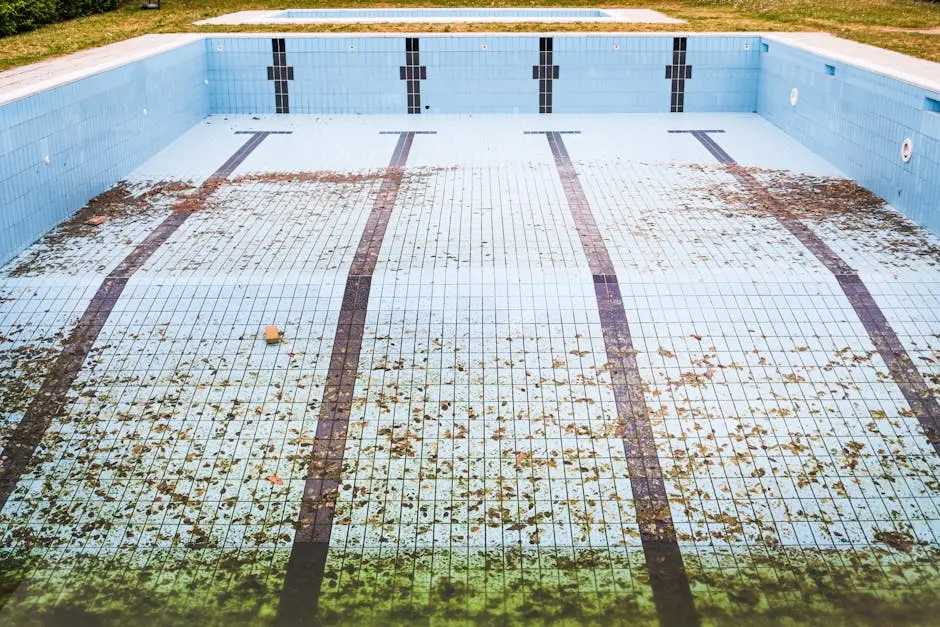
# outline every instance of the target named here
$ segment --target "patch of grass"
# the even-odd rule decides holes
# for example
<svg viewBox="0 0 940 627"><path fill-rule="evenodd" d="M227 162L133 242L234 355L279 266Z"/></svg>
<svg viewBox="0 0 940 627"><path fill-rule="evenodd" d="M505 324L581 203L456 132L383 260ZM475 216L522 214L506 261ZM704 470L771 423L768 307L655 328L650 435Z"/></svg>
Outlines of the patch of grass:
<svg viewBox="0 0 940 627"><path fill-rule="evenodd" d="M116 11L43 27L35 31L0 39L0 70L149 33L250 31L255 32L386 32L573 31L702 31L807 30L822 31L940 62L940 36L911 32L906 30L940 28L940 3L927 0L632 0L604 3L605 8L645 7L689 21L684 25L606 24L413 24L311 25L194 26L192 22L240 10L288 8L372 7L553 6L596 6L589 0L499 0L481 3L470 0L420 0L395 3L340 0L321 2L314 0L165 0L161 11L141 11L141 0L132 0Z"/></svg>

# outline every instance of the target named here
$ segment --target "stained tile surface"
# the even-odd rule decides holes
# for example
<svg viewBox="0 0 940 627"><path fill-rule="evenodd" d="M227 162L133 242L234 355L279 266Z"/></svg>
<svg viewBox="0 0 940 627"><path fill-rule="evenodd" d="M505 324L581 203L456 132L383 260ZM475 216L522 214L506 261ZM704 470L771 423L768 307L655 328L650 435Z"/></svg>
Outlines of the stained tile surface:
<svg viewBox="0 0 940 627"><path fill-rule="evenodd" d="M372 276L318 612L324 622L456 622L488 619L655 624L658 616L642 541L595 285L572 205L545 135L525 131L580 131L562 136L576 176L616 274L679 547L697 611L705 625L792 618L881 624L887 616L924 624L935 617L940 533L940 460L833 274L694 139L673 129L724 129L716 141L860 275L934 396L940 391L940 243L844 181L838 171L757 116L747 115L210 117L134 173L111 202L112 218L102 227L67 226L5 266L0 281L0 444L7 440L103 278L246 139L234 130L292 131L267 137L129 280L31 463L0 514L5 602L0 617L21 624L62 622L93 615L105 623L268 623L277 615L347 281L357 247L381 190L398 136L380 131L437 131L414 137ZM270 323L284 331L281 343L267 346L262 333Z"/></svg>

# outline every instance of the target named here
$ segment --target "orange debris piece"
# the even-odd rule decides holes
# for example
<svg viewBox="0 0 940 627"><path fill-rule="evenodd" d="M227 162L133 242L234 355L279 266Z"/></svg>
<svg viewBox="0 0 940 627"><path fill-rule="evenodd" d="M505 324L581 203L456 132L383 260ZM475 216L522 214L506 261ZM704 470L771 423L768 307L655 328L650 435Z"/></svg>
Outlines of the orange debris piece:
<svg viewBox="0 0 940 627"><path fill-rule="evenodd" d="M105 223L109 219L105 216L94 216L86 221L86 224L94 226L99 226Z"/></svg>
<svg viewBox="0 0 940 627"><path fill-rule="evenodd" d="M280 333L276 325L268 325L265 329L265 341L269 344L277 344L280 340Z"/></svg>

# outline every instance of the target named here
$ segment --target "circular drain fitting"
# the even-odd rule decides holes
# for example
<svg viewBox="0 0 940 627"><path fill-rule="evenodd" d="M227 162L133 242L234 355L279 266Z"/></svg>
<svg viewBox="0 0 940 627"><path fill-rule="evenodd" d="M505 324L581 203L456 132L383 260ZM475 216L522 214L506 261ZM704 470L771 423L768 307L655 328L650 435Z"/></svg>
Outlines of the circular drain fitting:
<svg viewBox="0 0 940 627"><path fill-rule="evenodd" d="M907 163L911 160L913 152L913 144L911 138L906 138L903 142L901 148L901 158L902 162Z"/></svg>

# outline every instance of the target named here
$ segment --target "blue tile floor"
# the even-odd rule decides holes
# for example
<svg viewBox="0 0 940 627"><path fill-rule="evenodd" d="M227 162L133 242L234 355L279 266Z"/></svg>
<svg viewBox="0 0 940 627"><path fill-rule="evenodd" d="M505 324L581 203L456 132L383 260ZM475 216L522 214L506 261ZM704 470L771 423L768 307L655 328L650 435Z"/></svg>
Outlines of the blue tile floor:
<svg viewBox="0 0 940 627"><path fill-rule="evenodd" d="M1 622L12 624L268 624L291 613L284 580L305 569L294 539L308 498L327 514L324 571L301 589L319 605L302 609L325 624L473 623L655 624L684 603L702 623L932 623L940 609L940 457L926 422L940 389L940 238L918 229L843 179L841 173L757 115L611 116L212 116L129 176L123 187L143 196L106 199L91 209L112 216L99 228L73 221L28 249L0 272L0 446L14 451L20 423L105 278L174 211L192 212L129 278L0 513ZM927 411L915 410L835 276L734 172L743 169L861 277L915 368ZM648 490L664 489L668 506L647 518L646 479L632 471L625 430L644 423L652 429ZM341 450L337 491L310 493L317 455ZM206 188L207 179L258 130L291 131L265 137L228 177ZM663 585L649 555L657 546L678 546L676 586ZM691 134L668 134L675 129L722 129L711 136L740 165L724 167ZM629 330L599 302L598 281L616 285ZM367 307L352 306L347 285L367 278ZM334 372L348 355L348 333L358 337L358 366ZM361 272L365 235L373 234L374 268ZM279 344L265 344L263 330L273 323L284 333ZM613 273L592 270L607 254ZM344 426L324 439L324 423ZM580 131L554 136L525 131ZM399 156L405 170L385 169Z"/></svg>

